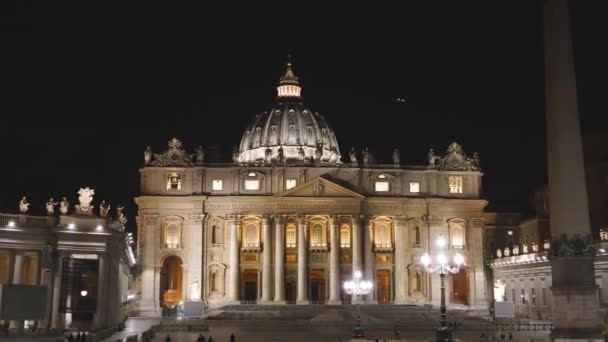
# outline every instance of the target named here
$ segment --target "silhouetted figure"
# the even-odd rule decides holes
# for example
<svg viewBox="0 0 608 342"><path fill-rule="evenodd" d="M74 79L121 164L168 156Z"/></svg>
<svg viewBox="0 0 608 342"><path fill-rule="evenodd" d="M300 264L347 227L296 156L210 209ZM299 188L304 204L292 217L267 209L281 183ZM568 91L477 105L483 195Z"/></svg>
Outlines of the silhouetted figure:
<svg viewBox="0 0 608 342"><path fill-rule="evenodd" d="M171 335L167 335L166 340L165 338L165 342L171 342L172 340L170 336Z"/></svg>
<svg viewBox="0 0 608 342"><path fill-rule="evenodd" d="M394 328L394 334L395 338L400 338L400 332L398 327L396 325Z"/></svg>
<svg viewBox="0 0 608 342"><path fill-rule="evenodd" d="M501 333L500 337L503 342L505 339L505 334L503 333Z"/></svg>
<svg viewBox="0 0 608 342"><path fill-rule="evenodd" d="M87 334L86 332L82 334L82 337L81 342L86 342L86 338Z"/></svg>
<svg viewBox="0 0 608 342"><path fill-rule="evenodd" d="M76 339L77 342L82 342L82 332L79 332Z"/></svg>
<svg viewBox="0 0 608 342"><path fill-rule="evenodd" d="M201 334L200 333L198 339L197 337L197 342L206 342L205 337Z"/></svg>
<svg viewBox="0 0 608 342"><path fill-rule="evenodd" d="M513 336L511 332L509 332L509 339L510 341L513 340Z"/></svg>
<svg viewBox="0 0 608 342"><path fill-rule="evenodd" d="M236 340L234 333L233 332L230 336L230 342L235 342Z"/></svg>
<svg viewBox="0 0 608 342"><path fill-rule="evenodd" d="M72 334L71 332L67 335L66 336L66 340L69 342L74 342L74 339Z"/></svg>

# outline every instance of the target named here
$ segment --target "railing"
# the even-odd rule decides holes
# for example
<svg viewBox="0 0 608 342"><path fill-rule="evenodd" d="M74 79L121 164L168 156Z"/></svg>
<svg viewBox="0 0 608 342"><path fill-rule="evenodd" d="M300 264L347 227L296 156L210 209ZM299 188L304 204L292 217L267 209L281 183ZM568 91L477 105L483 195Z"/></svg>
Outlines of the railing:
<svg viewBox="0 0 608 342"><path fill-rule="evenodd" d="M9 222L13 222L16 224L18 223L19 217L18 215L8 214L0 214L0 226L8 226L9 224Z"/></svg>
<svg viewBox="0 0 608 342"><path fill-rule="evenodd" d="M48 216L26 216L26 225L31 226L45 226L49 225L49 218L51 222L54 222L54 217Z"/></svg>

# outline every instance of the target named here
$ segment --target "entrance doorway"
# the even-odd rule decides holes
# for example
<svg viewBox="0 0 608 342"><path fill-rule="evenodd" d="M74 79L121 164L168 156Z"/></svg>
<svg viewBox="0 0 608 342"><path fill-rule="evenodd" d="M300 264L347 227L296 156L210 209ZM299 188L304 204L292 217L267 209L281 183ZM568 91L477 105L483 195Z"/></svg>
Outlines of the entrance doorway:
<svg viewBox="0 0 608 342"><path fill-rule="evenodd" d="M320 304L325 302L325 273L323 269L315 269L310 271L310 300Z"/></svg>
<svg viewBox="0 0 608 342"><path fill-rule="evenodd" d="M376 273L376 297L379 304L386 304L390 302L390 272L387 270L378 270Z"/></svg>
<svg viewBox="0 0 608 342"><path fill-rule="evenodd" d="M243 300L250 302L254 302L257 301L258 295L258 270L245 270L242 277L243 281Z"/></svg>
<svg viewBox="0 0 608 342"><path fill-rule="evenodd" d="M296 284L294 280L287 280L285 284L285 298L288 303L290 303L295 302L296 298Z"/></svg>
<svg viewBox="0 0 608 342"><path fill-rule="evenodd" d="M452 295L451 302L454 303L466 305L468 304L468 278L466 270L461 269L459 273L452 275Z"/></svg>
<svg viewBox="0 0 608 342"><path fill-rule="evenodd" d="M169 306L179 303L183 299L182 288L183 277L182 262L181 258L174 256L170 256L165 258L162 264L160 282L160 300L162 304Z"/></svg>

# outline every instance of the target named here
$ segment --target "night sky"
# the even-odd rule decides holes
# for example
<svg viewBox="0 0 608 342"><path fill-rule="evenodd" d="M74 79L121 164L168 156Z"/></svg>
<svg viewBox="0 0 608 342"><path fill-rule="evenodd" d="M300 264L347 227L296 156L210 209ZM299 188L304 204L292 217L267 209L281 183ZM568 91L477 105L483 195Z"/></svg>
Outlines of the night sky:
<svg viewBox="0 0 608 342"><path fill-rule="evenodd" d="M192 151L197 144L217 147L226 161L253 115L268 108L275 96L278 78L282 74L288 52L293 55L294 70L300 78L306 105L323 114L334 128L344 157L351 146L371 148L379 161L389 163L393 147L401 148L402 163L424 165L429 147L443 152L450 142L457 140L469 155L479 152L484 170L483 196L490 201L489 210L528 211L533 188L546 183L542 24L542 1L521 1L498 7L495 2L439 2L396 8L347 7L306 9L288 6L221 9L180 7L168 2L162 7L145 7L123 3L115 8L80 3L55 7L56 3L3 4L0 13L2 52L0 109L2 169L1 212L15 212L21 195L29 196L31 214L44 214L44 204L49 197L69 196L74 205L79 187L95 187L96 199L125 204L132 230L136 208L132 199L137 195L144 148L149 144L157 154L176 135ZM580 106L584 131L605 128L607 77L606 34L608 30L605 2L579 2L572 9Z"/></svg>

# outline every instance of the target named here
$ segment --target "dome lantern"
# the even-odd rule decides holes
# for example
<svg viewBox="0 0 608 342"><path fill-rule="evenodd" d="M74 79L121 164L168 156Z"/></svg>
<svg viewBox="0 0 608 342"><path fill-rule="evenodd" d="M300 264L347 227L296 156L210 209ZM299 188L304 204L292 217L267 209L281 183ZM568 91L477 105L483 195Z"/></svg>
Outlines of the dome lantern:
<svg viewBox="0 0 608 342"><path fill-rule="evenodd" d="M300 98L301 88L299 84L298 77L293 73L291 61L288 61L285 74L280 79L279 85L277 88L278 97L285 98Z"/></svg>

